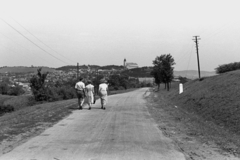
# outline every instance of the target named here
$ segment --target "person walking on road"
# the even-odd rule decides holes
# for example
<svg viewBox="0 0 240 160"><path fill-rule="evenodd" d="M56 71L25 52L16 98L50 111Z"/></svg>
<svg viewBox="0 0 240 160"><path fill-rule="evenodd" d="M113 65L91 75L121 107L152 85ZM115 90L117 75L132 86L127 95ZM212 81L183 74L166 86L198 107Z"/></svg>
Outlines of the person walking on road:
<svg viewBox="0 0 240 160"><path fill-rule="evenodd" d="M105 109L105 107L107 103L107 97L108 85L106 83L108 82L104 79L103 78L100 82L99 89L99 94L101 102L101 109Z"/></svg>
<svg viewBox="0 0 240 160"><path fill-rule="evenodd" d="M81 110L84 102L85 94L85 85L82 81L83 79L81 76L79 79L79 82L76 83L75 88L78 100L78 105L80 110Z"/></svg>
<svg viewBox="0 0 240 160"><path fill-rule="evenodd" d="M93 104L94 100L94 86L90 83L93 83L89 80L87 83L87 85L85 89L87 98L87 102L89 106L89 110L91 110L91 105Z"/></svg>

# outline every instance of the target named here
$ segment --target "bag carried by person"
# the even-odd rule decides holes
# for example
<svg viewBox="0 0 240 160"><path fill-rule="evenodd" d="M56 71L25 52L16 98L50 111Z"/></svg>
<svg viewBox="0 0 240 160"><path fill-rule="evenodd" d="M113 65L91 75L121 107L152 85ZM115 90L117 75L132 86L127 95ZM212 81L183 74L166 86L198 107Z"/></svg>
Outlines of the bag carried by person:
<svg viewBox="0 0 240 160"><path fill-rule="evenodd" d="M94 105L96 101L96 97L94 93L93 99L93 103Z"/></svg>

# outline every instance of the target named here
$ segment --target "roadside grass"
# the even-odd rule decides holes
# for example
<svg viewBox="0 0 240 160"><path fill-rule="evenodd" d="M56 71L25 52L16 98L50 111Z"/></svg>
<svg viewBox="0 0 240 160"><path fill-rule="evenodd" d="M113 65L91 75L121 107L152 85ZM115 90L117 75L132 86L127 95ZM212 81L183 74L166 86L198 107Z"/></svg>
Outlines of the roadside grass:
<svg viewBox="0 0 240 160"><path fill-rule="evenodd" d="M5 101L14 97L15 96L11 96L5 95L0 94L0 105L4 103Z"/></svg>
<svg viewBox="0 0 240 160"><path fill-rule="evenodd" d="M39 134L47 128L50 127L56 123L60 120L69 115L72 111L72 110L68 108L74 108L75 105L76 107L76 99L73 99L69 100L55 102L47 103L36 105L30 107L26 107L10 113L7 113L0 117L0 136L0 140L2 151L2 153L0 150L0 154L4 154L4 153L9 151L14 148L16 144L23 142L29 138L38 134Z"/></svg>
<svg viewBox="0 0 240 160"><path fill-rule="evenodd" d="M177 92L169 94L169 98L174 101L182 105L182 108L201 116L207 120L212 121L218 125L223 127L228 130L236 134L240 135L240 92L240 80L239 82L240 74L240 70L236 71L229 72L216 76L204 78L201 81L197 80L184 84L184 92L178 96Z"/></svg>
<svg viewBox="0 0 240 160"><path fill-rule="evenodd" d="M177 138L176 134L182 135L180 139L175 139L176 143L183 147L183 149L191 155L190 151L194 149L197 150L195 146L191 146L191 137L198 139L203 145L206 144L211 145L214 149L214 146L221 149L224 155L223 151L234 155L240 157L240 99L239 101L240 93L240 71L238 70L211 77L203 78L201 81L197 80L190 81L184 84L183 94L179 94L178 83L174 83L169 91L162 89L158 92L152 92L151 98L148 99L151 105L149 107L149 111L153 116L159 126L168 136ZM191 147L185 147L184 143ZM166 113L165 116L162 112Z"/></svg>
<svg viewBox="0 0 240 160"><path fill-rule="evenodd" d="M214 150L224 155L230 154L237 155L238 146L231 142L239 138L239 137L235 135L231 135L225 130L213 122L206 120L200 116L186 110L182 108L179 105L168 99L168 94L169 92L165 90L162 90L158 92L153 91L147 99L148 103L148 110L157 124L159 128L163 133L167 137L171 138L178 150L185 154L187 160L193 160L211 159L212 153ZM208 155L208 158L205 156ZM206 154L206 150L208 151Z"/></svg>
<svg viewBox="0 0 240 160"><path fill-rule="evenodd" d="M37 104L37 102L35 102L33 97L30 95L21 95L19 96L13 96L10 98L6 100L5 100L3 104L5 105L9 105L13 106L15 110L17 110L27 107L31 106L35 104Z"/></svg>

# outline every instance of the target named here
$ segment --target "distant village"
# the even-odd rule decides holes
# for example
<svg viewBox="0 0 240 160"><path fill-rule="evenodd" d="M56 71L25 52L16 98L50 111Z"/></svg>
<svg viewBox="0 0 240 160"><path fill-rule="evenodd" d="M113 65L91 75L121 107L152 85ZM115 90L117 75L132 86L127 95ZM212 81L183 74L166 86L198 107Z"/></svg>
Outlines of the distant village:
<svg viewBox="0 0 240 160"><path fill-rule="evenodd" d="M8 78L12 85L16 84L21 85L26 92L30 92L29 81L30 80L32 76L36 75L37 71L37 69L42 68L42 72L48 72L48 74L46 82L49 83L54 83L59 80L66 81L77 77L77 74L82 75L85 77L90 76L99 75L103 75L107 77L113 74L117 74L126 73L131 75L136 78L137 77L141 81L151 81L152 83L153 79L150 76L150 74L151 68L147 67L139 68L138 64L131 62L127 62L125 58L123 61L123 65L121 66L112 65L104 66L100 67L100 66L89 65L85 65L79 66L79 70L77 66L64 66L59 68L53 69L49 69L51 68L41 66L21 67L10 67L10 69L6 66L0 68L0 82L2 82L4 78ZM141 74L145 72L145 75ZM140 74L135 74L138 72ZM6 69L5 71L3 70ZM146 75L147 72L147 77Z"/></svg>

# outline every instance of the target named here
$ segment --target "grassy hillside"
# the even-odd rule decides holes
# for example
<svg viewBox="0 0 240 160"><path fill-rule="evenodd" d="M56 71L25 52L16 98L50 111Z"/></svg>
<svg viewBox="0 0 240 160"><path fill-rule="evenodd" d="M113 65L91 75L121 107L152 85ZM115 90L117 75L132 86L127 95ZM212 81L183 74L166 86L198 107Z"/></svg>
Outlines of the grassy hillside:
<svg viewBox="0 0 240 160"><path fill-rule="evenodd" d="M195 80L188 82L184 84L184 92L179 95L178 93L178 89L173 89L168 93L168 97L174 102L174 104L182 108L191 112L199 115L208 121L212 121L217 124L230 131L240 135L240 80L239 82L240 76L240 70L238 70L211 77L204 78L202 81Z"/></svg>
<svg viewBox="0 0 240 160"><path fill-rule="evenodd" d="M5 72L12 73L24 73L35 72L36 74L37 70L37 69L41 68L39 67L2 67L4 68L0 68L0 73L7 73ZM41 66L43 72L53 72L56 70L53 68L46 67L42 67Z"/></svg>

